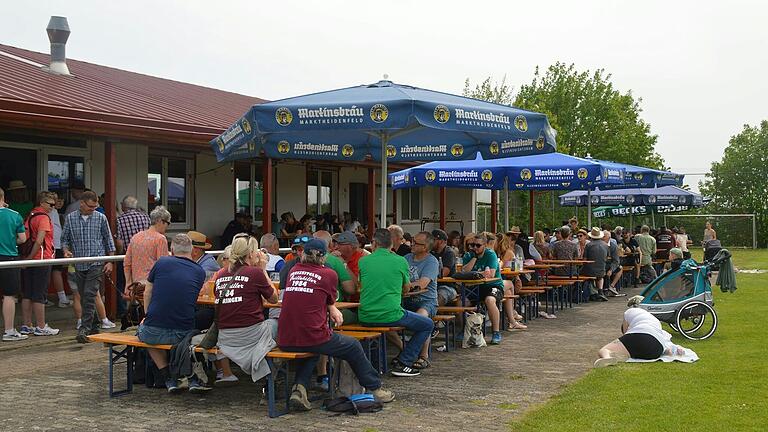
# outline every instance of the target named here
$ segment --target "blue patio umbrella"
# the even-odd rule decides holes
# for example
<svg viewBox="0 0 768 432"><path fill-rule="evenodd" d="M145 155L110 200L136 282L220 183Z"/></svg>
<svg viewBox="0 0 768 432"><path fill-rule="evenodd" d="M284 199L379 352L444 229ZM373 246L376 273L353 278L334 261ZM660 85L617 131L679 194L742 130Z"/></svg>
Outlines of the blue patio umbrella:
<svg viewBox="0 0 768 432"><path fill-rule="evenodd" d="M623 183L625 176L624 168L593 160L557 153L544 154L500 159L486 160L479 156L474 160L458 161L437 161L400 171L389 175L394 189L428 186L488 189L539 190L556 190L593 189L600 186Z"/></svg>
<svg viewBox="0 0 768 432"><path fill-rule="evenodd" d="M599 205L604 206L634 206L641 205L653 207L676 205L680 206L699 207L703 206L703 197L699 194L674 186L664 186L656 188L636 188L605 190L599 190L592 192L589 197L585 191L573 191L560 196L560 205L567 206Z"/></svg>
<svg viewBox="0 0 768 432"><path fill-rule="evenodd" d="M682 186L683 182L684 176L670 171L659 170L627 164L601 160L590 158L586 158L617 169L623 168L625 172L625 178L623 184L603 185L601 189L618 188L622 189L633 188L649 188L661 186Z"/></svg>
<svg viewBox="0 0 768 432"><path fill-rule="evenodd" d="M507 106L386 81L295 97L253 106L245 115L210 143L220 161L224 161L257 156L263 151L270 158L318 159L359 161L369 156L382 162L382 184L386 185L387 161L459 160L474 159L479 152L487 159L555 152L555 134L545 115ZM381 208L386 210L386 187L382 187ZM381 225L385 224L386 211L381 212Z"/></svg>

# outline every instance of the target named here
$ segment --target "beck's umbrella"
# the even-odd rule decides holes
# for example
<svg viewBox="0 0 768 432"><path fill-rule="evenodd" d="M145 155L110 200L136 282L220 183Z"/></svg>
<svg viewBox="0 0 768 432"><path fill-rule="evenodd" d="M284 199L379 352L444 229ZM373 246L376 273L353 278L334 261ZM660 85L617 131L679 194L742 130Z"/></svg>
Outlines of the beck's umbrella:
<svg viewBox="0 0 768 432"><path fill-rule="evenodd" d="M270 158L314 159L359 161L369 156L382 162L381 227L386 225L386 201L387 161L455 160L472 159L479 153L488 159L555 152L555 133L545 115L512 107L385 81L370 84L306 95L255 105L240 119L210 143L220 161L257 157L263 152Z"/></svg>

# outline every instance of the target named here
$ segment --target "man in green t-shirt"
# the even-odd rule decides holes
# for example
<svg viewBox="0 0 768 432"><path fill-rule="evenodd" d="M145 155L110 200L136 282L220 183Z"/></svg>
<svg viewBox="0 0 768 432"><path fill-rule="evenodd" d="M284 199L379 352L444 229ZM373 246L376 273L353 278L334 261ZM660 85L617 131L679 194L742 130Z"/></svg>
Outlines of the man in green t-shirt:
<svg viewBox="0 0 768 432"><path fill-rule="evenodd" d="M486 236L482 235L478 235L471 242L467 244L468 249L463 258L464 265L462 270L485 272L486 269L490 269L497 280L480 285L477 289L477 297L468 299L479 302L481 301L485 304L492 326L493 334L490 344L499 344L501 341L500 322L500 312L497 304L503 299L504 293L504 286L501 277L498 258L496 254L493 250L486 247Z"/></svg>
<svg viewBox="0 0 768 432"><path fill-rule="evenodd" d="M649 283L657 277L657 274L653 266L653 258L656 253L656 239L650 235L650 228L646 225L642 225L640 234L635 237L640 253L640 278L642 283Z"/></svg>
<svg viewBox="0 0 768 432"><path fill-rule="evenodd" d="M9 208L5 201L5 192L0 187L0 261L12 261L18 259L17 245L24 243L27 237L23 219L18 212ZM2 291L2 311L4 322L4 331L2 341L17 341L27 339L28 335L23 335L15 329L14 324L16 306L15 301L20 288L20 268L0 269L0 287Z"/></svg>
<svg viewBox="0 0 768 432"><path fill-rule="evenodd" d="M434 326L431 319L413 312L404 310L401 305L403 294L410 290L410 276L408 263L404 258L391 251L392 243L391 233L386 229L377 229L372 240L373 253L360 259L359 263L361 288L360 293L360 307L358 313L360 322L364 325L392 327L399 326L414 332L413 336L393 362L392 375L404 377L416 376L420 374L419 370L413 367L421 348L430 335Z"/></svg>

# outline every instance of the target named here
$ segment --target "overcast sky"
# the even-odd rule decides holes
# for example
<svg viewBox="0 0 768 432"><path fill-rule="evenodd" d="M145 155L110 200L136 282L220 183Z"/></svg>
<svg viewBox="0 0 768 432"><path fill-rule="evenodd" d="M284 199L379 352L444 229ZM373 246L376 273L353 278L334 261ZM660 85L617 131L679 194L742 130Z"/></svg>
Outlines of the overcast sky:
<svg viewBox="0 0 768 432"><path fill-rule="evenodd" d="M197 1L144 1L116 2L74 1L4 1L0 7L0 43L43 52L50 50L45 30L50 15L67 16L72 33L66 49L69 57L109 66L271 99L378 81L386 73L392 81L459 94L467 77L475 83L489 76L506 79L516 88L531 81L536 65L544 68L557 61L575 64L579 70L605 68L617 88L642 98L643 117L659 137L657 150L672 169L686 174L707 172L711 162L720 158L729 138L741 130L743 124L755 124L768 117L768 49L768 4L762 2L624 1L460 1L319 2ZM700 177L687 176L686 181L696 189Z"/></svg>

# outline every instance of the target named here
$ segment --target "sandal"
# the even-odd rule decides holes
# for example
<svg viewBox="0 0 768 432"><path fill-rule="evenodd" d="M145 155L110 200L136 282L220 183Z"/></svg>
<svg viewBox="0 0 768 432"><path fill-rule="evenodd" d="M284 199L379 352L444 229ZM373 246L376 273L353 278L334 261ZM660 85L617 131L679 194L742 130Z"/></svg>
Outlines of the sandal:
<svg viewBox="0 0 768 432"><path fill-rule="evenodd" d="M413 363L412 367L415 369L425 369L430 367L431 363L428 359L420 357Z"/></svg>
<svg viewBox="0 0 768 432"><path fill-rule="evenodd" d="M514 322L507 325L507 331L518 330L525 330L529 327L519 322Z"/></svg>

